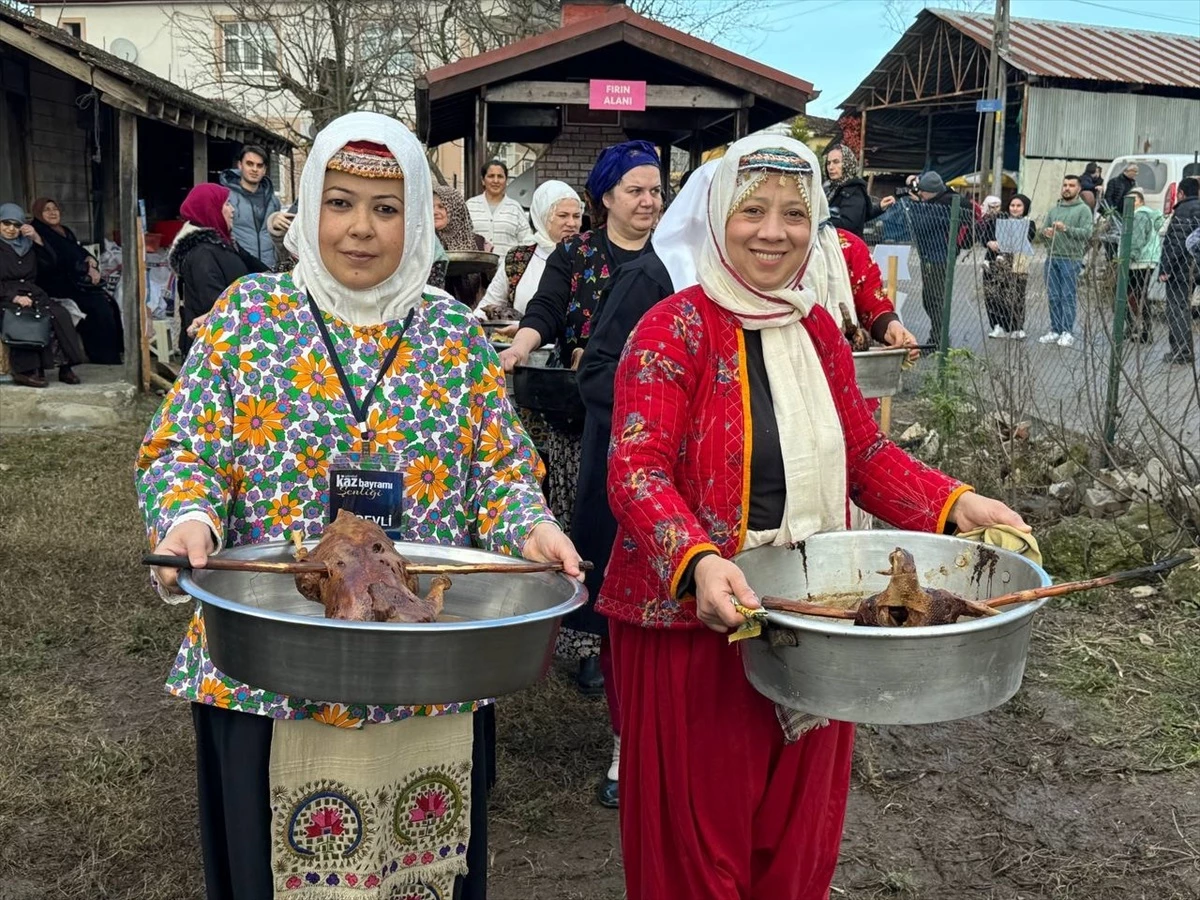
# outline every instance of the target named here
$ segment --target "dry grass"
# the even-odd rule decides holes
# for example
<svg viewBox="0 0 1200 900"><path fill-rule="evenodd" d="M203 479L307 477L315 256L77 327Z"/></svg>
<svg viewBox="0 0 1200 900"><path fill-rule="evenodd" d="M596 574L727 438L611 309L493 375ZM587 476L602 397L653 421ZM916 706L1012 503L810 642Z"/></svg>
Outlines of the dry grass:
<svg viewBox="0 0 1200 900"><path fill-rule="evenodd" d="M923 900L1175 900L1200 893L1200 781L1197 777L1197 629L1185 610L1153 599L1140 610L1115 593L1088 610L1054 609L1042 615L1027 689L1003 710L975 719L922 728L861 730L836 900L907 898ZM141 565L142 535L130 470L141 429L131 426L102 432L0 437L0 711L0 900L103 898L186 900L202 896L195 819L193 748L187 706L163 694L161 683L185 625L187 609L163 605L149 592ZM492 900L619 900L623 895L615 813L596 807L591 795L610 752L603 702L581 699L563 670L500 706L500 780L491 802Z"/></svg>

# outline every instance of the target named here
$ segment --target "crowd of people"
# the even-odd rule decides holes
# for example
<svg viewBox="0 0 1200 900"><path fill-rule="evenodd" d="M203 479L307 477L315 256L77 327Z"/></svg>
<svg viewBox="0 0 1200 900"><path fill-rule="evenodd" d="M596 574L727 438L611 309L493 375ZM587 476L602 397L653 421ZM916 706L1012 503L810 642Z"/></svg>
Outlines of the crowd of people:
<svg viewBox="0 0 1200 900"><path fill-rule="evenodd" d="M1044 277L1050 323L1048 331L1037 338L1041 344L1070 348L1077 342L1079 278L1090 253L1099 254L1113 265L1117 256L1126 198L1134 199L1127 299L1132 341L1146 344L1152 340L1151 280L1155 272L1164 286L1169 348L1163 360L1170 364L1195 365L1191 301L1200 260L1186 242L1200 240L1200 177L1185 177L1179 182L1174 207L1168 216L1148 205L1145 190L1138 186L1139 165L1131 161L1105 183L1099 163L1088 163L1082 175L1067 174L1062 181L1059 199L1045 213L1035 214L1029 196L1014 191L1006 204L997 196L987 196L981 204L961 195L958 232L951 237L951 209L957 194L935 170L908 177L903 208L896 208L894 198L872 199L857 172L857 161L849 148L837 143L827 152L825 189L835 224L860 235L871 221L890 214L904 219L903 233L916 249L920 264L922 305L931 326L925 344L934 349L942 343L944 292L948 271L966 251L977 245L983 248L982 292L990 339L1026 340L1027 294L1035 247L1045 247Z"/></svg>
<svg viewBox="0 0 1200 900"><path fill-rule="evenodd" d="M224 547L321 533L326 523L329 471L371 459L403 475L405 515L396 538L480 547L560 564L582 581L580 548L597 565L585 575L590 605L569 623L608 703L615 748L597 799L619 809L628 896L634 900L826 897L836 863L849 781L853 726L784 715L745 681L738 647L723 636L759 603L730 557L740 550L849 527L850 501L896 527L943 532L997 523L1026 528L1017 513L907 456L882 434L857 388L842 311L884 343L912 347L863 240L834 222L816 156L804 145L783 137L746 138L692 174L665 212L661 165L652 145L631 141L604 149L580 193L563 182L546 182L534 194L532 216L512 228L494 188L481 195L489 221L463 228L461 202L434 188L422 146L400 123L377 114L356 113L334 120L317 136L301 176L298 207L269 217L266 228L294 265L277 272L244 246L227 185L200 185L183 206L190 229L172 248L191 307L194 343L141 448L136 479L150 541L160 553L188 556L197 566ZM168 691L191 702L197 742L202 847L209 898L288 896L320 884L325 896L390 897L401 884L438 897L483 898L487 873L487 805L495 738L492 700L408 708L285 696L240 682L213 667L197 608L168 677ZM586 414L582 432L552 432L535 447L536 411L513 408L506 377L549 343L554 368L575 371ZM499 252L503 269L468 300L431 285L439 255L481 242ZM432 778L444 788L436 829L413 828L404 848L388 838L403 811L362 797L404 798ZM494 306L520 314L518 329L500 352L486 336L478 310ZM154 578L165 599L179 601L177 571L163 567ZM327 826L334 811L363 838L350 845ZM233 280L215 299L200 291L208 272ZM490 165L484 174L495 185L504 168Z"/></svg>

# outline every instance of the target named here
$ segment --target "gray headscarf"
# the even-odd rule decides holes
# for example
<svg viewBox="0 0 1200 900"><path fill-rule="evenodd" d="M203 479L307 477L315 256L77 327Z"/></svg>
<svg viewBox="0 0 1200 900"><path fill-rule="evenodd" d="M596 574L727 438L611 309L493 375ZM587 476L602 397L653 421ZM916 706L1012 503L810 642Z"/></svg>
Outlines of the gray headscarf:
<svg viewBox="0 0 1200 900"><path fill-rule="evenodd" d="M26 218L23 209L15 203L0 204L0 221L16 221L22 225L26 225ZM31 248L33 244L32 239L24 235L19 235L16 239L0 238L15 251L18 257L23 257Z"/></svg>
<svg viewBox="0 0 1200 900"><path fill-rule="evenodd" d="M831 197L834 191L843 184L859 175L859 166L857 158L852 149L843 143L839 143L828 146L825 151L826 158L832 150L840 150L842 157L842 177L836 180L826 178L823 186L827 197Z"/></svg>

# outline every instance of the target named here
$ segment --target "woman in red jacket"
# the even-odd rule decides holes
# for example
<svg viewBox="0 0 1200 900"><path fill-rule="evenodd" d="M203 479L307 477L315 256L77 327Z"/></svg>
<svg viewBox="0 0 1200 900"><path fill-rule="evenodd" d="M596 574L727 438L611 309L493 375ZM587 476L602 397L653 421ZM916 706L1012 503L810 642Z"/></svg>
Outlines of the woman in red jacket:
<svg viewBox="0 0 1200 900"><path fill-rule="evenodd" d="M842 265L837 232L814 225L829 215L811 150L790 139L762 135L732 145L709 189L707 240L699 258L699 284L656 305L636 326L616 374L608 493L619 528L598 608L609 617L622 729L621 802L622 841L628 900L826 900L836 864L849 781L854 726L836 721L805 730L748 685L737 648L718 634L741 624L733 601L752 608L759 603L730 556L755 545L801 541L815 533L846 529L850 501L898 528L929 531L1003 523L1025 528L1016 512L908 456L880 434L855 384L851 352L830 310L850 301L848 280L830 277L829 265Z"/></svg>

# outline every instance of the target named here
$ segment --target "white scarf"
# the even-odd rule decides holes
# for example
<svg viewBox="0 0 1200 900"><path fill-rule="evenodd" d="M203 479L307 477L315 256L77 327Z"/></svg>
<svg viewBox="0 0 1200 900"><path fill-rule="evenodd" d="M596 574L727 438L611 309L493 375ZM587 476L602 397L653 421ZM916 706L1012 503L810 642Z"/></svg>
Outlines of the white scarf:
<svg viewBox="0 0 1200 900"><path fill-rule="evenodd" d="M736 315L744 329L761 331L763 353L778 427L785 474L786 496L784 519L773 543L780 545L801 541L815 533L845 529L847 473L844 435L821 360L802 321L816 305L824 306L837 318L838 303L853 304L848 276L846 272L835 228L816 226L828 217L828 206L819 182L820 165L811 150L795 140L777 136L753 136L732 144L716 170L709 190L707 233L698 258L698 282L716 304ZM783 288L766 292L749 287L728 261L724 227L745 182L738 177L741 158L769 147L793 152L809 164L811 171L803 177L817 240L810 239L805 264Z"/></svg>
<svg viewBox="0 0 1200 900"><path fill-rule="evenodd" d="M300 179L298 213L283 242L298 259L292 274L296 286L310 295L319 308L354 326L368 326L401 319L422 299L434 256L434 235L430 171L421 144L399 121L373 112L353 112L331 121L315 138ZM396 158L404 174L405 245L397 271L376 286L362 290L345 287L328 272L321 258L318 236L325 173L328 162L347 142L370 141L386 146Z"/></svg>
<svg viewBox="0 0 1200 900"><path fill-rule="evenodd" d="M543 183L535 190L531 202L531 217L534 228L534 240L544 256L548 256L558 244L548 235L550 220L558 204L565 200L573 200L580 204L582 211L582 201L575 190L562 181L552 180Z"/></svg>

